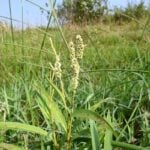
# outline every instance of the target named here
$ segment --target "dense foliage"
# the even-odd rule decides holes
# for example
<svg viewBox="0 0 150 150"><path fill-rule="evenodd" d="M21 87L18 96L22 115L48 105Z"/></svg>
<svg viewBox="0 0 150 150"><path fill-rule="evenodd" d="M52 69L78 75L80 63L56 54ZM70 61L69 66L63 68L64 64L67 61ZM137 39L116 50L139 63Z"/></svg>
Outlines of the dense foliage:
<svg viewBox="0 0 150 150"><path fill-rule="evenodd" d="M111 10L109 10L108 5L108 1L106 0L64 0L62 4L57 9L58 18L62 24L67 23L75 23L79 24L86 23L92 23L104 21L108 20L108 18L116 22L131 21L132 19L136 19L143 18L149 15L149 8L145 6L144 1L142 0L138 3L136 4L128 3L127 7L126 8L122 8L116 7L115 9Z"/></svg>
<svg viewBox="0 0 150 150"><path fill-rule="evenodd" d="M139 2L138 4L134 4L128 3L127 7L123 9L121 8L117 8L117 6L114 10L113 20L114 18L115 22L119 22L128 21L128 22L132 20L132 19L136 19L138 20L140 18L144 18L148 16L149 14L150 16L150 8L145 6L144 3L144 1Z"/></svg>
<svg viewBox="0 0 150 150"><path fill-rule="evenodd" d="M69 21L77 23L89 22L88 23L94 20L100 19L104 14L105 13L105 9L107 9L107 0L64 0L62 5L59 7L58 8L58 16L61 20L62 21Z"/></svg>

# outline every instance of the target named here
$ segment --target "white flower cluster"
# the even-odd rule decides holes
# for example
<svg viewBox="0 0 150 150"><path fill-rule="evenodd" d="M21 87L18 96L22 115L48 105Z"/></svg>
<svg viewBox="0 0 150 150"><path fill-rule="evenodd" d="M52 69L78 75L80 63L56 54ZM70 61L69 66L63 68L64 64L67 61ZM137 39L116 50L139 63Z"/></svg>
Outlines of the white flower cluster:
<svg viewBox="0 0 150 150"><path fill-rule="evenodd" d="M72 61L75 57L75 50L74 43L72 41L69 43L70 53L70 60Z"/></svg>
<svg viewBox="0 0 150 150"><path fill-rule="evenodd" d="M75 92L78 86L79 78L80 66L78 60L82 59L84 50L84 46L83 41L80 35L77 35L76 38L76 44L75 46L73 42L70 42L69 44L70 50L70 54L71 66L73 74L72 79L72 87L74 91Z"/></svg>
<svg viewBox="0 0 150 150"><path fill-rule="evenodd" d="M56 59L55 64L53 68L54 73L57 78L61 79L62 73L61 66L60 59L59 55L56 55Z"/></svg>
<svg viewBox="0 0 150 150"><path fill-rule="evenodd" d="M85 45L84 45L82 37L79 35L77 35L76 38L76 45L75 43L76 47L76 58L80 60L81 58L82 60L83 56Z"/></svg>
<svg viewBox="0 0 150 150"><path fill-rule="evenodd" d="M57 78L61 79L62 75L62 71L61 67L60 56L57 54L55 49L51 38L50 37L50 41L52 49L55 55L56 60L54 66L51 65L53 72L54 70L54 74Z"/></svg>

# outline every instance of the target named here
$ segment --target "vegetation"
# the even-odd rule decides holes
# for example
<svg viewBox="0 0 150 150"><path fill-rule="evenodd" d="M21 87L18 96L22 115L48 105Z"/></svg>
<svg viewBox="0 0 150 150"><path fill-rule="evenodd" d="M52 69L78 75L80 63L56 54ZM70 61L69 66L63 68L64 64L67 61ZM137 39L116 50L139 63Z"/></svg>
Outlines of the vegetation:
<svg viewBox="0 0 150 150"><path fill-rule="evenodd" d="M74 23L83 23L87 22L88 23L92 21L97 20L103 16L104 14L104 12L107 8L107 0L101 0L103 1L95 0L64 0L62 5L58 7L58 16L61 20L62 21L66 22L70 21Z"/></svg>
<svg viewBox="0 0 150 150"><path fill-rule="evenodd" d="M1 42L0 47L0 113L0 149L29 150L39 149L43 150L47 149L66 150L74 149L113 150L111 149L120 150L148 150L150 147L150 126L149 122L150 114L150 51L149 16L147 15L139 20L134 19L127 24L123 23L119 25L112 21L106 24L104 22L93 25L82 26L71 24L61 27L58 21L55 10L53 9L53 16L57 24L57 28L49 28L49 24L44 28L28 28L25 30L15 30L11 23L11 28L2 28L0 35ZM52 9L53 4L49 3Z"/></svg>
<svg viewBox="0 0 150 150"><path fill-rule="evenodd" d="M149 9L149 7L146 8L144 4L144 1L142 1L138 4L136 4L134 5L130 3L128 3L128 6L124 9L120 8L116 8L114 12L113 19L116 21L114 22L118 22L127 21L128 22L132 20L133 19L145 18L146 17L150 14Z"/></svg>
<svg viewBox="0 0 150 150"><path fill-rule="evenodd" d="M58 7L57 10L58 17L61 23L64 24L68 23L83 24L89 24L97 22L102 22L102 21L106 23L107 20L110 20L121 23L122 22L126 21L130 22L133 19L144 18L148 16L150 12L149 11L149 7L150 6L146 7L143 0L136 4L133 4L128 2L128 6L125 8L120 8L116 7L115 9L110 11L108 7L108 0L63 0L63 4Z"/></svg>

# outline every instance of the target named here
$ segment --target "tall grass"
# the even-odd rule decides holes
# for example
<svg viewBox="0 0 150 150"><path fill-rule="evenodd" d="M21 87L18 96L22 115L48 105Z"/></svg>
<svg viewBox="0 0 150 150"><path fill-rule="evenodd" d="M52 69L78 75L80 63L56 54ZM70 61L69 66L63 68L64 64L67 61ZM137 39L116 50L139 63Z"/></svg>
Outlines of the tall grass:
<svg viewBox="0 0 150 150"><path fill-rule="evenodd" d="M5 149L77 149L90 149L97 150L102 149L106 150L117 149L145 150L150 148L149 128L150 106L149 108L150 96L150 54L149 50L150 46L148 26L149 18L145 23L144 28L132 22L128 25L117 26L112 24L99 26L99 25L83 27L76 27L72 26L61 27L58 22L57 15L54 8L56 4L49 1L49 5L52 11L47 24L47 28L28 29L24 30L23 7L22 8L22 31L14 31L13 26L14 17L12 19L11 4L9 2L10 11L11 30L3 39L0 45L0 70L0 129L0 148ZM49 28L51 16L55 17L57 28L53 29ZM84 46L84 51L82 60L76 53L81 51ZM76 35L80 34L84 41L77 42ZM35 5L39 7L37 3L30 3ZM13 47L15 51L15 55L12 51ZM14 39L16 42L9 42ZM72 44L69 44L70 40Z"/></svg>

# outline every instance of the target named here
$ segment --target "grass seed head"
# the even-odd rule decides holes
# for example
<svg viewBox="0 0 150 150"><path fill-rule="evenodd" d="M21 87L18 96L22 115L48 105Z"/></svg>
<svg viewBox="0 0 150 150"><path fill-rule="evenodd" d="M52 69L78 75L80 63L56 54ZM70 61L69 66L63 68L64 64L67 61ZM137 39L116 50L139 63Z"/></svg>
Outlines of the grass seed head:
<svg viewBox="0 0 150 150"><path fill-rule="evenodd" d="M76 38L76 58L80 60L81 58L82 60L83 56L85 45L84 45L82 37L79 35L77 35Z"/></svg>
<svg viewBox="0 0 150 150"><path fill-rule="evenodd" d="M71 68L72 66L73 71L72 82L73 89L75 92L78 86L79 76L80 69L80 66L76 57L72 60Z"/></svg>
<svg viewBox="0 0 150 150"><path fill-rule="evenodd" d="M53 51L55 55L56 60L54 66L51 65L53 72L54 70L54 74L57 78L61 79L62 75L62 71L61 66L60 57L57 53L54 46L51 38L50 39L50 43Z"/></svg>
<svg viewBox="0 0 150 150"><path fill-rule="evenodd" d="M72 41L69 43L70 53L70 58L72 61L75 57L75 50L74 43Z"/></svg>
<svg viewBox="0 0 150 150"><path fill-rule="evenodd" d="M75 55L75 49L74 44L75 43L71 42L69 43L70 51L71 66L73 74L72 79L72 85L73 91L77 91L76 90L78 86L78 84L79 76L80 66L77 59Z"/></svg>
<svg viewBox="0 0 150 150"><path fill-rule="evenodd" d="M56 59L54 67L54 73L57 78L61 79L62 74L61 65L60 58L57 54L56 56Z"/></svg>

